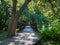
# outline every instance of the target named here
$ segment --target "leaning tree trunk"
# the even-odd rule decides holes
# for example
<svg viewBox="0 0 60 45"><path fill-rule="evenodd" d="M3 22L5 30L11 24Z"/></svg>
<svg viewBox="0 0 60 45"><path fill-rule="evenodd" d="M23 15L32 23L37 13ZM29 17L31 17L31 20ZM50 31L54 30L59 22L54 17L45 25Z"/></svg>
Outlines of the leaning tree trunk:
<svg viewBox="0 0 60 45"><path fill-rule="evenodd" d="M16 28L18 19L20 15L21 15L23 11L27 6L28 4L31 0L27 0L19 10L16 14L16 6L17 0L13 0L13 14L9 23L8 30L8 37L10 37L14 35L15 35Z"/></svg>
<svg viewBox="0 0 60 45"><path fill-rule="evenodd" d="M17 0L12 0L13 2L13 6L12 11L13 13L10 20L8 28L8 35L9 37L14 35L13 32L15 32L16 26L16 17L15 19L16 12L16 8Z"/></svg>

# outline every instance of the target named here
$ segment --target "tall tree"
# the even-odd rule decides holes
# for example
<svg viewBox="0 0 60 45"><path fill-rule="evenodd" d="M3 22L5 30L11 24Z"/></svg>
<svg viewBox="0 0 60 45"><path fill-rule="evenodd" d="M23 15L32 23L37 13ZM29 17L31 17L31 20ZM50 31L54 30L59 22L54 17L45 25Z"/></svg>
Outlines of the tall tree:
<svg viewBox="0 0 60 45"><path fill-rule="evenodd" d="M19 11L16 12L16 8L17 0L13 0L13 7L12 11L13 13L10 20L8 28L8 37L10 37L14 35L15 35L16 28L18 19L20 15L21 15L23 11L27 6L28 4L31 0L29 0L25 1L25 2L19 10Z"/></svg>
<svg viewBox="0 0 60 45"><path fill-rule="evenodd" d="M16 27L15 24L16 26L15 22L16 24L15 14L16 16L16 8L17 0L12 0L13 2L12 14L9 24L8 29L8 36L14 35L13 34L13 33ZM15 28L14 29L14 27L15 27Z"/></svg>

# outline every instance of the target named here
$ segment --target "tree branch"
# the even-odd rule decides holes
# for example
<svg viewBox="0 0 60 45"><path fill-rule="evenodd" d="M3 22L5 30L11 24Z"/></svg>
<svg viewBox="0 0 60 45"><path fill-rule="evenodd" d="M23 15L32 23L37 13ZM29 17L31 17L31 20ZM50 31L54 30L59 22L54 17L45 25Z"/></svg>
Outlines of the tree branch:
<svg viewBox="0 0 60 45"><path fill-rule="evenodd" d="M29 0L25 1L25 2L22 6L17 13L16 17L19 18L19 17L22 13L25 8L26 8L28 4L31 0ZM17 15L18 15L18 16L17 17Z"/></svg>

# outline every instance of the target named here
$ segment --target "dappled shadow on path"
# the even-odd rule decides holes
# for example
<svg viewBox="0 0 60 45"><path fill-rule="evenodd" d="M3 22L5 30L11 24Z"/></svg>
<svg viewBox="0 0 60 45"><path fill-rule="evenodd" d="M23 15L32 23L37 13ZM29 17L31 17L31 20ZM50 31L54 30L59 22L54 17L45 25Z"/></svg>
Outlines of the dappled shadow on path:
<svg viewBox="0 0 60 45"><path fill-rule="evenodd" d="M37 41L41 38L39 36L35 31L31 30L31 32L29 29L29 32L26 28L26 31L24 28L23 31L19 33L16 33L16 36L10 38L0 41L0 45L33 45L33 44L37 42L35 41Z"/></svg>

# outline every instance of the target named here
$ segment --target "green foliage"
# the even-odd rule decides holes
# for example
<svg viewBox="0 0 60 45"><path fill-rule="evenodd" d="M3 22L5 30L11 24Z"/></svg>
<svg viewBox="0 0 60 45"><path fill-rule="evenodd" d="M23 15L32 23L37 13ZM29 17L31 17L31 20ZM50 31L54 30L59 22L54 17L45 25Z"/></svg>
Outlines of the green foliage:
<svg viewBox="0 0 60 45"><path fill-rule="evenodd" d="M38 28L40 32L39 32L42 36L43 38L48 39L56 40L60 40L60 5L59 1L55 0L51 0L53 1L49 0L32 0L28 5L24 11L23 10L22 14L18 20L18 25L23 24L29 24L27 23L31 22L31 20L34 20L35 23L37 23ZM12 10L12 6L11 8L12 4L12 0L0 0L1 4L0 2L0 30L3 30L3 28L6 28L7 30L9 19L12 13L11 14ZM20 0L22 1L18 0L17 4L16 8L17 6L17 10L19 10L19 9L23 4L25 1L26 0ZM49 26L51 26L51 29L49 29ZM44 31L43 29L44 26ZM51 1L51 3L49 2ZM52 3L52 5L50 4ZM1 35L0 37L2 37ZM11 6L10 7L10 5L11 5Z"/></svg>
<svg viewBox="0 0 60 45"><path fill-rule="evenodd" d="M41 30L41 34L44 39L49 39L58 41L59 39L60 41L60 30L58 30L54 28L50 30Z"/></svg>
<svg viewBox="0 0 60 45"><path fill-rule="evenodd" d="M7 2L6 2L3 0L1 0L0 9L0 30L5 30L3 28L7 29L9 17L10 15L10 10L9 12L10 6Z"/></svg>

